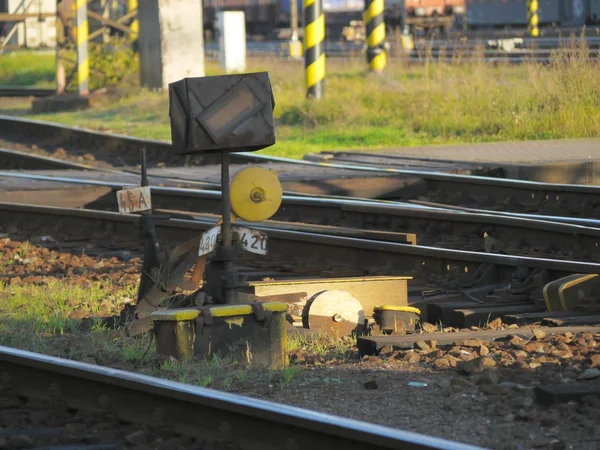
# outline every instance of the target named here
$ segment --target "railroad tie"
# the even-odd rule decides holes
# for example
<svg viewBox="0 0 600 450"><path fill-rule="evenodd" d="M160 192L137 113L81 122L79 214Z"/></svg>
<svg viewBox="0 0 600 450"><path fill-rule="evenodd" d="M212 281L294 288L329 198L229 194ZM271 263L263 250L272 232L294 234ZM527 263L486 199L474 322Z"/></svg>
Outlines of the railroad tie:
<svg viewBox="0 0 600 450"><path fill-rule="evenodd" d="M367 47L367 61L372 71L376 72L380 72L384 70L386 66L386 54L384 46L385 36L384 9L384 0L365 0L364 22L366 27Z"/></svg>
<svg viewBox="0 0 600 450"><path fill-rule="evenodd" d="M304 5L303 9L305 29L305 75L307 91L307 98L321 99L323 95L325 74L325 56L323 43L325 36L325 19L322 6L322 0L304 0Z"/></svg>

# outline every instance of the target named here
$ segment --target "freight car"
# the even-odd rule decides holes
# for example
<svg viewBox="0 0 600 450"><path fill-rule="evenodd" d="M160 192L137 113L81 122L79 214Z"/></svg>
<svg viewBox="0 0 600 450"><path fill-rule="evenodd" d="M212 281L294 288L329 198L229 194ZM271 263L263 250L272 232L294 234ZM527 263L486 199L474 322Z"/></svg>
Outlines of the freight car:
<svg viewBox="0 0 600 450"><path fill-rule="evenodd" d="M292 0L204 0L204 26L209 35L214 35L216 21L215 17L217 11L240 10L245 11L247 33L254 37L272 38L277 35L277 30L285 29L289 30L291 17L290 12L290 4ZM388 30L403 27L406 22L413 24L421 28L446 27L451 26L455 17L464 14L465 0L386 0L384 15ZM353 23L361 20L364 9L364 0L323 0L323 9L326 19L326 36L328 40L337 40L343 38L343 29ZM296 0L298 7L298 25L302 27L302 0ZM284 37L286 33L279 33L278 37Z"/></svg>
<svg viewBox="0 0 600 450"><path fill-rule="evenodd" d="M466 0L466 9L465 26L470 29L492 29L496 28L527 29L527 0ZM538 11L540 27L575 28L585 25L593 25L600 24L600 0L538 0L539 7Z"/></svg>

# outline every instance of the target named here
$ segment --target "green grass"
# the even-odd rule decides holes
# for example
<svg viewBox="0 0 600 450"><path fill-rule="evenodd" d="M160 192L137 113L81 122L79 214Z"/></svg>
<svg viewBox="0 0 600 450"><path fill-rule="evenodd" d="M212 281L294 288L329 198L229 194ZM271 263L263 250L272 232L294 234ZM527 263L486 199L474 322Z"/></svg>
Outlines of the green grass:
<svg viewBox="0 0 600 450"><path fill-rule="evenodd" d="M120 329L109 329L98 320L80 320L79 316L118 314L122 299L135 297L134 293L137 286L116 286L106 282L87 282L81 278L76 281L66 279L43 283L27 283L16 285L0 283L0 345L12 347L58 357L76 360L144 373L177 381L222 390L248 393L255 389L268 389L274 385L289 385L295 383L299 377L305 382L333 382L329 379L315 378L299 364L291 362L281 370L268 370L252 367L228 357L214 356L210 358L185 361L158 361L155 356L155 343L149 335L133 338L124 335ZM309 339L293 336L289 340L289 353L300 352L307 355L306 364L343 363L354 355L351 342L325 336ZM27 258L29 244L25 243L16 253L21 258ZM9 263L4 259L0 259L7 268Z"/></svg>
<svg viewBox="0 0 600 450"><path fill-rule="evenodd" d="M356 149L516 140L597 137L600 129L600 62L585 58L585 49L574 48L570 58L555 58L548 66L531 62L517 66L496 66L483 63L463 64L426 63L418 66L407 66L400 60L392 60L384 74L378 75L368 73L364 61L328 59L325 98L320 101L306 101L302 63L275 59L249 60L248 71L269 70L276 103L275 110L277 143L261 153L299 158L307 153L327 150ZM130 89L122 98L98 100L89 111L29 116L35 118L147 138L170 140L167 94ZM221 73L215 62L207 62L207 75Z"/></svg>
<svg viewBox="0 0 600 450"><path fill-rule="evenodd" d="M0 54L0 85L5 86L11 86L45 88L55 88L56 84L55 63L55 53L52 51L30 51L26 52L7 52Z"/></svg>

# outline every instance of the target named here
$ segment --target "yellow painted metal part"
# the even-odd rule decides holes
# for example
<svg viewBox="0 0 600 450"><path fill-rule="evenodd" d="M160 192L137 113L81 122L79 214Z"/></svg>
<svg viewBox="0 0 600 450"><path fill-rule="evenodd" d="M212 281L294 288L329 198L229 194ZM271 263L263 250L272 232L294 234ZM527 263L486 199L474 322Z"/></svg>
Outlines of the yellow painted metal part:
<svg viewBox="0 0 600 450"><path fill-rule="evenodd" d="M251 305L247 304L248 305L235 305L217 306L210 308L210 312L213 317L228 317L246 315L251 315L253 311ZM265 311L276 312L287 312L287 304L279 302L266 302L261 304Z"/></svg>
<svg viewBox="0 0 600 450"><path fill-rule="evenodd" d="M575 286L584 285L580 286L583 290L590 289L588 284L586 288L586 283L598 277L598 274L574 274L548 283L543 287L543 295L546 307L548 311L567 311L572 309L572 305L568 305L567 293L566 291Z"/></svg>
<svg viewBox="0 0 600 450"><path fill-rule="evenodd" d="M197 309L169 309L163 310L155 311L151 313L151 318L155 321L185 321L194 320L201 312Z"/></svg>
<svg viewBox="0 0 600 450"><path fill-rule="evenodd" d="M131 31L130 36L130 41L134 41L138 38L139 30L139 20L137 16L136 16L131 23L130 26ZM130 13L134 11L138 12L137 11L138 7L138 0L128 0L128 12Z"/></svg>
<svg viewBox="0 0 600 450"><path fill-rule="evenodd" d="M596 277L598 277L598 274L588 274L586 275L581 275L578 279L573 279L561 285L558 290L560 301L564 311L569 311L569 305L566 304L564 291L574 286L578 285Z"/></svg>
<svg viewBox="0 0 600 450"><path fill-rule="evenodd" d="M231 209L236 216L245 221L256 222L267 220L275 214L280 206L282 201L282 187L275 171L257 166L243 169L237 173L234 177L231 184Z"/></svg>
<svg viewBox="0 0 600 450"><path fill-rule="evenodd" d="M373 311L389 311L408 312L418 314L420 315L421 311L418 308L406 306L391 306L386 305L382 306L376 306Z"/></svg>
<svg viewBox="0 0 600 450"><path fill-rule="evenodd" d="M551 283L548 283L544 286L543 291L543 296L546 307L546 309L550 312L554 311L553 310L552 303L551 303L548 291L549 288Z"/></svg>
<svg viewBox="0 0 600 450"><path fill-rule="evenodd" d="M306 68L306 83L309 88L324 80L326 76L325 53L322 53L317 59ZM330 165L328 164L319 164L322 165Z"/></svg>
<svg viewBox="0 0 600 450"><path fill-rule="evenodd" d="M316 279L287 280L283 281L252 281L248 284L252 286L259 286L263 285L270 286L279 286L300 285L309 283L320 284L346 283L351 282L362 282L367 283L375 281L387 281L408 280L412 280L412 277L400 276L374 276L366 278L358 277L330 278Z"/></svg>

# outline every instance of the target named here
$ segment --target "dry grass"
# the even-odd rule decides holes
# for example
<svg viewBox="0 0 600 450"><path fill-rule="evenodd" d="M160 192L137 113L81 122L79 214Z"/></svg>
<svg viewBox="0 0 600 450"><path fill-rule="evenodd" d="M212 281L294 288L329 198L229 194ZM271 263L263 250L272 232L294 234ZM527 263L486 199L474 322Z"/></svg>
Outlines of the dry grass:
<svg viewBox="0 0 600 450"><path fill-rule="evenodd" d="M392 60L383 75L368 74L363 58L348 60L330 58L328 62L325 97L322 101L306 101L302 63L277 59L254 59L249 61L248 71L269 70L276 102L277 135L278 143L263 152L301 158L306 152L347 148L368 148L491 141L596 137L600 128L600 60L589 60L587 49L571 44L569 56L557 54L548 65L529 62L517 66L487 64L482 60L465 64L458 56L448 63L434 63L425 57L422 64L408 66L400 59ZM170 140L168 101L166 94L136 91L116 101L99 102L95 108L83 113L66 113L37 116L42 119L151 138ZM206 74L213 75L221 72L214 62L208 62Z"/></svg>

